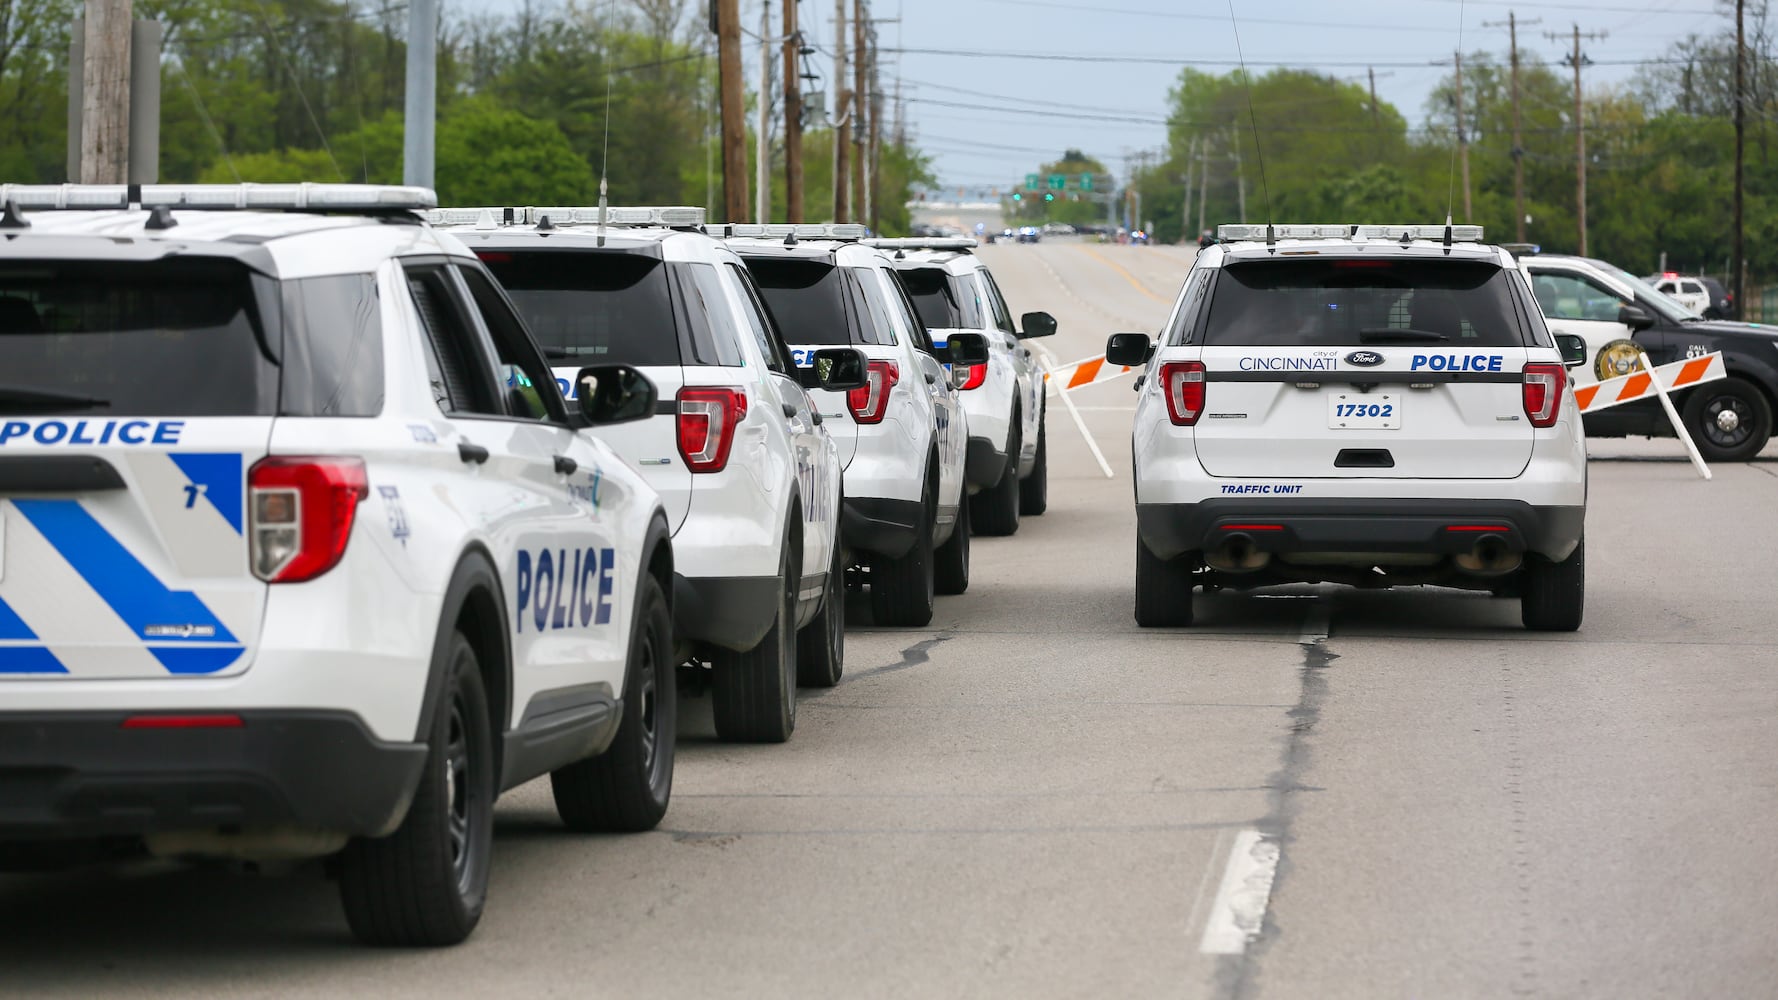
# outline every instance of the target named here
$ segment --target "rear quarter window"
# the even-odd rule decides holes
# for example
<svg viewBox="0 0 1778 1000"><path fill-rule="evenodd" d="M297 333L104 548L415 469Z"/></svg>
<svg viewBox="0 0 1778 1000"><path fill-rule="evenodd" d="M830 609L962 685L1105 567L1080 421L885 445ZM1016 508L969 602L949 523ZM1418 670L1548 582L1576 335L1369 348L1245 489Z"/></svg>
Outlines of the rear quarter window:
<svg viewBox="0 0 1778 1000"><path fill-rule="evenodd" d="M87 397L96 402L67 410L118 416L243 416L275 414L278 402L278 368L271 355L276 348L276 325L264 321L279 314L277 283L235 261L189 256L143 262L10 259L0 262L0 384Z"/></svg>
<svg viewBox="0 0 1778 1000"><path fill-rule="evenodd" d="M292 416L335 417L371 417L381 414L384 396L383 341L376 281L374 275L362 274L283 281L282 285L285 343L280 413Z"/></svg>
<svg viewBox="0 0 1778 1000"><path fill-rule="evenodd" d="M1495 263L1472 261L1322 258L1233 262L1222 267L1211 292L1208 317L1202 335L1205 345L1238 346L1330 347L1389 342L1444 343L1454 347L1524 346L1526 339L1514 307L1507 273ZM1425 341L1405 339L1425 333Z"/></svg>

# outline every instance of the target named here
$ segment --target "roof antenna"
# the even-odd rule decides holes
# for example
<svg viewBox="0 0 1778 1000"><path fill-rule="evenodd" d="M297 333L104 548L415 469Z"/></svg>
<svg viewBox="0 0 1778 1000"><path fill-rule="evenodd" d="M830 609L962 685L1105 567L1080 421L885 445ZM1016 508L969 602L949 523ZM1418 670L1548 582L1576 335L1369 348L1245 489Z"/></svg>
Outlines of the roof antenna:
<svg viewBox="0 0 1778 1000"><path fill-rule="evenodd" d="M144 230L165 230L170 229L177 225L177 221L173 216L168 205L157 205L151 208L149 218L144 225Z"/></svg>
<svg viewBox="0 0 1778 1000"><path fill-rule="evenodd" d="M16 201L10 198L5 201L3 211L0 211L0 229L30 229L31 224L21 211Z"/></svg>
<svg viewBox="0 0 1778 1000"><path fill-rule="evenodd" d="M606 51L603 56L606 61L607 75L607 88L604 104L604 115L599 192L599 215L596 245L602 248L605 244L606 236L605 231L608 219L608 165L611 100L614 77L610 52Z"/></svg>
<svg viewBox="0 0 1778 1000"><path fill-rule="evenodd" d="M796 246L798 241L794 226L785 238L784 243L785 247L791 247Z"/></svg>
<svg viewBox="0 0 1778 1000"><path fill-rule="evenodd" d="M1453 240L1453 228L1454 188L1457 152L1463 141L1461 116L1456 123L1457 132L1455 136L1448 168L1447 199L1447 216L1445 221L1444 244L1446 256L1450 254ZM1464 22L1465 0L1459 0L1459 25L1456 57L1458 61L1459 73L1456 79L1461 80L1461 56ZM1462 99L1460 94L1458 98L1460 109Z"/></svg>
<svg viewBox="0 0 1778 1000"><path fill-rule="evenodd" d="M1267 244L1269 253L1275 253L1275 239L1271 221L1272 211L1269 199L1269 189L1252 97L1251 79L1246 68L1239 38L1238 24L1232 0L1228 0L1228 6L1243 83L1243 87L1249 112L1250 126L1255 140L1256 154L1260 171L1262 186L1262 193L1266 208L1267 224Z"/></svg>

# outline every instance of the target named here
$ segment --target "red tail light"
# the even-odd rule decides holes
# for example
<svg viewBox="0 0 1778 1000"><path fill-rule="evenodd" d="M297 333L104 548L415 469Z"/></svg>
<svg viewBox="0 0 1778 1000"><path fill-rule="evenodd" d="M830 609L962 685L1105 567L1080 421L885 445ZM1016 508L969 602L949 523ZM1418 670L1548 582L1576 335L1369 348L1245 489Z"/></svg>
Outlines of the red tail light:
<svg viewBox="0 0 1778 1000"><path fill-rule="evenodd" d="M1532 363L1524 366L1523 399L1523 408L1533 427L1544 428L1554 426L1559 417L1561 400L1566 387L1566 369L1560 364Z"/></svg>
<svg viewBox="0 0 1778 1000"><path fill-rule="evenodd" d="M957 387L961 390L968 390L977 388L985 383L988 371L988 365L984 363L966 367L964 381Z"/></svg>
<svg viewBox="0 0 1778 1000"><path fill-rule="evenodd" d="M725 468L739 423L745 418L748 410L748 398L741 389L723 387L684 387L678 392L677 440L679 451L693 473L719 472Z"/></svg>
<svg viewBox="0 0 1778 1000"><path fill-rule="evenodd" d="M257 578L272 583L301 582L321 576L338 564L346 550L359 502L369 494L363 460L345 457L268 457L256 463L249 472L249 516L251 569Z"/></svg>
<svg viewBox="0 0 1778 1000"><path fill-rule="evenodd" d="M867 385L849 391L848 399L849 407L856 421L861 424L877 424L884 419L891 391L899 380L899 369L895 362L877 360L869 362L867 369Z"/></svg>
<svg viewBox="0 0 1778 1000"><path fill-rule="evenodd" d="M1191 426L1197 423L1204 410L1206 396L1205 375L1206 369L1204 363L1197 361L1163 363L1160 370L1160 383L1166 402L1171 421L1176 425Z"/></svg>
<svg viewBox="0 0 1778 1000"><path fill-rule="evenodd" d="M244 728L244 720L237 713L200 715L138 715L125 718L121 724L122 729L163 729Z"/></svg>

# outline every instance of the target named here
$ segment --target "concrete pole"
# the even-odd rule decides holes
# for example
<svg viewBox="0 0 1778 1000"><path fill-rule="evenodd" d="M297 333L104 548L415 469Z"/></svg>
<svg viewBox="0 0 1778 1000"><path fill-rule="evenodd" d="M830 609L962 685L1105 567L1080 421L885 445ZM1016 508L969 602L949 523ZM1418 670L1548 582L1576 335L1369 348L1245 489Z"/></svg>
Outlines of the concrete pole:
<svg viewBox="0 0 1778 1000"><path fill-rule="evenodd" d="M783 29L786 37L783 46L784 140L786 158L785 166L787 187L786 202L788 223L801 223L804 219L804 193L802 151L802 112L800 64L801 37L798 25L798 0L783 0Z"/></svg>
<svg viewBox="0 0 1778 1000"><path fill-rule="evenodd" d="M85 10L81 75L82 116L79 182L89 184L126 184L128 168L132 10L131 0L88 0Z"/></svg>
<svg viewBox="0 0 1778 1000"><path fill-rule="evenodd" d="M127 182L133 184L157 184L160 146L162 24L156 20L135 20L132 26L131 59L131 84L129 118L129 145Z"/></svg>
<svg viewBox="0 0 1778 1000"><path fill-rule="evenodd" d="M1732 244L1730 284L1734 297L1734 306L1739 317L1749 317L1745 284L1744 227L1744 144L1745 88L1744 73L1745 51L1744 18L1744 0L1736 0L1736 49L1734 71L1734 99L1733 116L1735 141L1732 219Z"/></svg>
<svg viewBox="0 0 1778 1000"><path fill-rule="evenodd" d="M436 72L437 60L438 0L410 0L405 100L403 181L407 185L435 188Z"/></svg>
<svg viewBox="0 0 1778 1000"><path fill-rule="evenodd" d="M1207 194L1209 169L1209 136L1206 135L1199 155L1200 159L1199 194L1197 220L1197 233L1201 234L1206 227Z"/></svg>
<svg viewBox="0 0 1778 1000"><path fill-rule="evenodd" d="M757 114L755 181L755 220L761 224L770 222L771 187L770 182L770 143L769 138L772 83L772 44L770 34L770 0L762 0L760 20L760 43L761 75Z"/></svg>
<svg viewBox="0 0 1778 1000"><path fill-rule="evenodd" d="M1582 62L1580 47L1580 32L1577 23L1573 27L1573 44L1572 57L1574 76L1574 98L1575 106L1574 117L1577 146L1577 210L1578 252L1582 257L1588 254L1587 237L1586 160L1581 78Z"/></svg>

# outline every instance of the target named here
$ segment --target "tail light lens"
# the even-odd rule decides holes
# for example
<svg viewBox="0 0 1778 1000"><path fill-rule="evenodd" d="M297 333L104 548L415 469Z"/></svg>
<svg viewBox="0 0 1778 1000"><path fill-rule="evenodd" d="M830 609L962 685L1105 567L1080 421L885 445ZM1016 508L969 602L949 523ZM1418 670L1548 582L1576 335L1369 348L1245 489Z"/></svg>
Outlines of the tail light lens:
<svg viewBox="0 0 1778 1000"><path fill-rule="evenodd" d="M961 390L968 390L977 388L985 383L988 372L988 365L985 363L966 366L963 377L957 387Z"/></svg>
<svg viewBox="0 0 1778 1000"><path fill-rule="evenodd" d="M693 473L720 472L726 467L737 428L748 412L748 398L741 389L723 387L684 387L678 392L677 441L680 453Z"/></svg>
<svg viewBox="0 0 1778 1000"><path fill-rule="evenodd" d="M1198 361L1185 361L1164 363L1160 370L1160 382L1172 424L1186 426L1195 425L1204 411L1206 395L1205 365Z"/></svg>
<svg viewBox="0 0 1778 1000"><path fill-rule="evenodd" d="M1566 387L1566 371L1562 365L1536 363L1524 365L1523 408L1533 427L1544 428L1553 427L1559 418L1561 400Z"/></svg>
<svg viewBox="0 0 1778 1000"><path fill-rule="evenodd" d="M345 457L268 457L256 463L249 472L250 557L254 576L269 583L295 583L320 577L339 563L346 550L359 502L369 494L363 460Z"/></svg>
<svg viewBox="0 0 1778 1000"><path fill-rule="evenodd" d="M848 395L849 407L856 421L861 424L876 424L883 420L886 412L891 390L899 382L899 368L894 362L877 360L868 362L866 385L850 391Z"/></svg>

